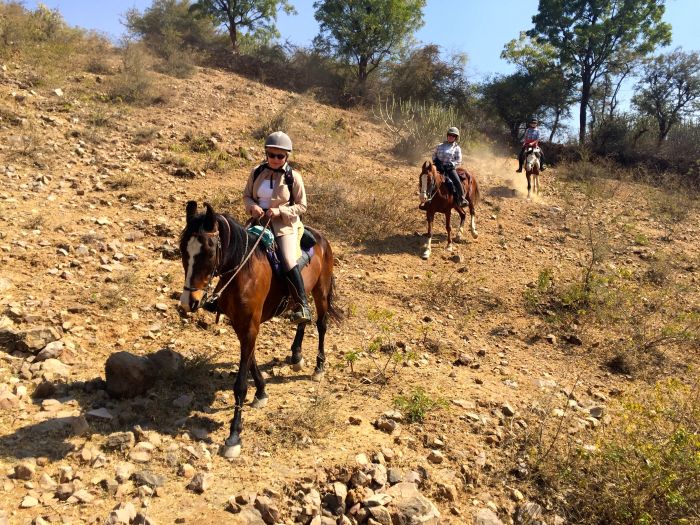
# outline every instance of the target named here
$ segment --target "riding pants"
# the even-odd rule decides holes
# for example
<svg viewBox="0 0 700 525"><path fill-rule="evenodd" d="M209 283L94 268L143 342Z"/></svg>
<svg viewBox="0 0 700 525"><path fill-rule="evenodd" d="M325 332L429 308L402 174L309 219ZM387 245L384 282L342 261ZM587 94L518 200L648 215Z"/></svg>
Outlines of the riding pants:
<svg viewBox="0 0 700 525"><path fill-rule="evenodd" d="M298 241L297 230L295 229L294 233L283 235L275 238L280 250L285 271L291 270L297 263L297 248L299 244Z"/></svg>

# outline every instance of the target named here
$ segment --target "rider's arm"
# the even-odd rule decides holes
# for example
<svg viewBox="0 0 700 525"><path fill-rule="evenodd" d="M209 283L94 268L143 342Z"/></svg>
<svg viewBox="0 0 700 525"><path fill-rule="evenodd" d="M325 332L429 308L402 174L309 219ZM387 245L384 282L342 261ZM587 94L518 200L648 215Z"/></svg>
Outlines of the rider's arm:
<svg viewBox="0 0 700 525"><path fill-rule="evenodd" d="M462 154L461 149L458 145L457 147L456 145L453 159L453 163L455 167L457 167L461 164L462 160Z"/></svg>
<svg viewBox="0 0 700 525"><path fill-rule="evenodd" d="M251 172L243 192L243 199L247 215L250 215L253 207L258 205L254 198L253 191L253 175L255 167Z"/></svg>

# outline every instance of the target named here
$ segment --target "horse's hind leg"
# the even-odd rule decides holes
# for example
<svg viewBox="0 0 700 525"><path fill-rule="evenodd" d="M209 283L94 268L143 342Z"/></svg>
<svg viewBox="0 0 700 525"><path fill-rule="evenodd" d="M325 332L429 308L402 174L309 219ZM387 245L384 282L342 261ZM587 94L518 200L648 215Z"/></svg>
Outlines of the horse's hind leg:
<svg viewBox="0 0 700 525"><path fill-rule="evenodd" d="M265 390L265 382L257 364L255 357L253 357L251 365L251 372L256 388L256 393L251 406L255 408L262 408L267 405L268 396Z"/></svg>
<svg viewBox="0 0 700 525"><path fill-rule="evenodd" d="M444 214L446 218L445 222L447 234L447 251L452 252L454 249L452 241L451 230L451 209Z"/></svg>
<svg viewBox="0 0 700 525"><path fill-rule="evenodd" d="M478 232L476 226L476 215L474 203L474 197L469 199L470 223L470 228L471 234L474 239L478 238Z"/></svg>
<svg viewBox="0 0 700 525"><path fill-rule="evenodd" d="M291 349L292 354L289 362L293 371L299 372L304 367L304 360L302 354L302 346L305 330L306 323L302 323L297 325L295 336Z"/></svg>

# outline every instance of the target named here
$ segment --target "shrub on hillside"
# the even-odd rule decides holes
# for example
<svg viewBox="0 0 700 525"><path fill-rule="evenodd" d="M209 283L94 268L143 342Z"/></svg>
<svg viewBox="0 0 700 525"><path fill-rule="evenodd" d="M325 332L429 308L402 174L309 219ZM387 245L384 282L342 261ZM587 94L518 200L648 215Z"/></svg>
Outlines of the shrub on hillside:
<svg viewBox="0 0 700 525"><path fill-rule="evenodd" d="M149 70L151 59L144 47L140 44L128 43L123 50L122 59L122 70L112 79L108 89L109 98L113 101L122 102L139 105L144 105L164 102L165 94L156 88L153 81L153 77Z"/></svg>
<svg viewBox="0 0 700 525"><path fill-rule="evenodd" d="M697 374L690 374L685 382L673 379L658 383L653 389L641 389L629 395L619 403L610 423L590 435L577 434L578 440L562 430L562 425L572 424L540 414L529 424L534 430L525 444L526 455L535 478L548 497L552 497L570 522L580 524L668 524L691 523L697 521L700 504L700 408L697 398L699 384Z"/></svg>

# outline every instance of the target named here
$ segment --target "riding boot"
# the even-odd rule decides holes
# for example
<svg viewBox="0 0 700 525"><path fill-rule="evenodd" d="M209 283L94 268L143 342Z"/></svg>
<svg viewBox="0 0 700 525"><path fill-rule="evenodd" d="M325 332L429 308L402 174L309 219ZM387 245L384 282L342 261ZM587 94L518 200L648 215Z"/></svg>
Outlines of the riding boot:
<svg viewBox="0 0 700 525"><path fill-rule="evenodd" d="M454 187L455 195L455 200L458 205L462 207L467 206L469 202L465 199L464 192L464 188L457 172L454 170L448 173Z"/></svg>
<svg viewBox="0 0 700 525"><path fill-rule="evenodd" d="M286 273L286 278L291 297L297 304L297 308L292 313L290 319L293 324L304 324L312 321L311 313L307 297L305 292L304 283L298 265L296 265Z"/></svg>

